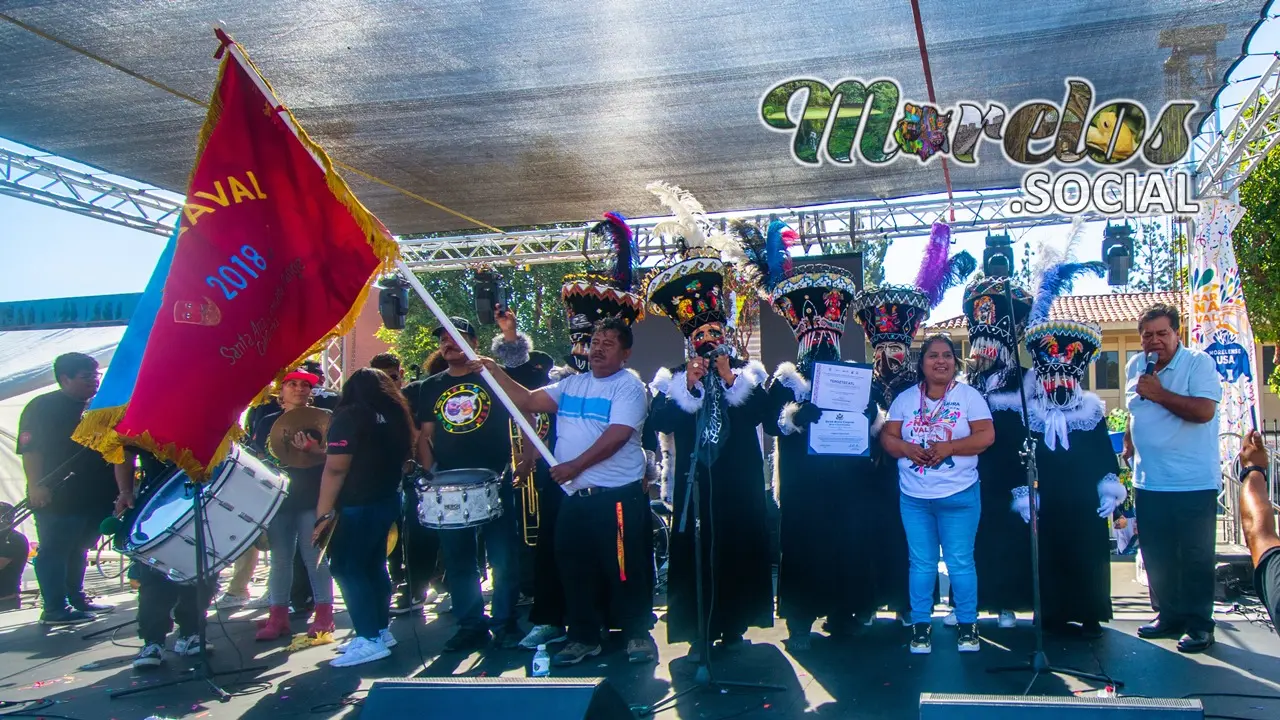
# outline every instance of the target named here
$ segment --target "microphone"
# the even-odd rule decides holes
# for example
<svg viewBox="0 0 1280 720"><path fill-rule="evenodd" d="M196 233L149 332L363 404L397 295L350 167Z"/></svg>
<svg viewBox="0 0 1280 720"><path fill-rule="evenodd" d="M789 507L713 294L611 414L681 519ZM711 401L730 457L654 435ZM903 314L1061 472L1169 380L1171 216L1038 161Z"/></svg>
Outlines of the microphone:
<svg viewBox="0 0 1280 720"><path fill-rule="evenodd" d="M1149 352L1145 354L1146 366L1143 374L1150 374L1154 373L1155 368L1158 357L1157 353L1153 352Z"/></svg>

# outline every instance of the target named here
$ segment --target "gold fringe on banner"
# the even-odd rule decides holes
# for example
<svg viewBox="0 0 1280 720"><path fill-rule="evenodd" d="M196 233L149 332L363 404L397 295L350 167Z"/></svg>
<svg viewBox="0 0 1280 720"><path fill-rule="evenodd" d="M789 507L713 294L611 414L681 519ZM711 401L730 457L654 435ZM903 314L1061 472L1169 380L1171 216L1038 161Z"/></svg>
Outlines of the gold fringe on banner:
<svg viewBox="0 0 1280 720"><path fill-rule="evenodd" d="M274 89L252 62L239 44L231 42L247 62L246 70L255 74L273 95L267 100L287 115L297 132L297 138L320 162L329 189L348 211L363 233L379 264L367 279L352 306L339 323L276 375L274 383L279 383L287 372L320 350L332 339L346 334L353 329L367 299L373 278L388 271L399 258L399 248L387 229L353 194L325 151L310 138L290 110L277 100ZM247 434L237 423L233 423L207 465L197 460L188 448L179 448L173 443L159 444L148 431L136 436L122 436L115 429L127 411L127 405L97 409L86 413L73 435L75 441L101 453L108 462L119 463L124 461L123 448L127 445L144 449L163 461L172 462L195 481L208 481L212 470L225 460L232 445ZM188 180L188 188L222 112L220 90L228 62L237 61L234 53L227 52L220 60L217 80L210 98L205 121L198 135L196 160ZM274 387L269 385L249 405L261 405L271 394Z"/></svg>

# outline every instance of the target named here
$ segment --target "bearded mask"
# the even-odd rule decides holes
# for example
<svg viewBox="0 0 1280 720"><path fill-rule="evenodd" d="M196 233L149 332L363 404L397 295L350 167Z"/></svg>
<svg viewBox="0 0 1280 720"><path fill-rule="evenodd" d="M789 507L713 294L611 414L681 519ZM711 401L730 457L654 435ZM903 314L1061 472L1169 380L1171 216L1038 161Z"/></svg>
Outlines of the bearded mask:
<svg viewBox="0 0 1280 720"><path fill-rule="evenodd" d="M718 348L726 342L727 338L724 325L717 323L708 323L697 327L690 336L689 340L695 354L702 357L708 357Z"/></svg>

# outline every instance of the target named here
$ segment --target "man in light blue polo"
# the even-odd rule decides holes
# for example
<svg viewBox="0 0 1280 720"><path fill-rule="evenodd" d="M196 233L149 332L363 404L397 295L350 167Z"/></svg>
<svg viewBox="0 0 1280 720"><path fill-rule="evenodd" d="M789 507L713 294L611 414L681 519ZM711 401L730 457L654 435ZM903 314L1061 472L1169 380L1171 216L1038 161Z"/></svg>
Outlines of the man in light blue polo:
<svg viewBox="0 0 1280 720"><path fill-rule="evenodd" d="M1127 367L1126 395L1131 416L1124 447L1124 458L1132 459L1136 510L1152 605L1159 615L1154 621L1137 629L1139 636L1147 639L1180 637L1178 651L1190 653L1201 652L1214 643L1213 605L1217 501L1221 477L1218 429L1218 404L1221 398L1221 382L1212 356L1180 344L1178 310L1166 304L1155 304L1143 312L1138 324L1144 355L1132 357Z"/></svg>

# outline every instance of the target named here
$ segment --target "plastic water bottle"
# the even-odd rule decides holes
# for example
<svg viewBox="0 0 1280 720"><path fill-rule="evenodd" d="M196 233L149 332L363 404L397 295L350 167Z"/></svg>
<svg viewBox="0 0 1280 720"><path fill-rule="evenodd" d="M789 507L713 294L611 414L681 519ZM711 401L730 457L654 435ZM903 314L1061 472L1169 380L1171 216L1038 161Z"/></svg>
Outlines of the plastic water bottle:
<svg viewBox="0 0 1280 720"><path fill-rule="evenodd" d="M550 673L550 657L545 644L540 644L534 656L532 666L532 677L547 677Z"/></svg>

